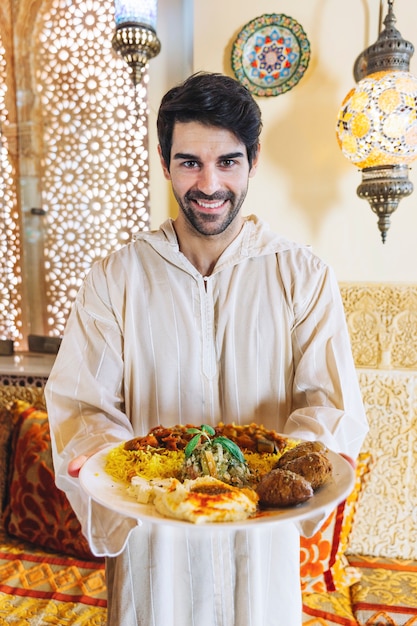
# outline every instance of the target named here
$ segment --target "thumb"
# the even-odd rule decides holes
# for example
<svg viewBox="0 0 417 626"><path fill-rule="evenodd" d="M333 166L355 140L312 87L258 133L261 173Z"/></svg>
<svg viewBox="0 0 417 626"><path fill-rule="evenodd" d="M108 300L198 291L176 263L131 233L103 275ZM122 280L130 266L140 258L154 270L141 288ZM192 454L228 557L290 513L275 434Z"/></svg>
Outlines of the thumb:
<svg viewBox="0 0 417 626"><path fill-rule="evenodd" d="M73 477L78 477L81 468L88 458L88 456L84 455L80 455L69 462L68 467L68 474Z"/></svg>

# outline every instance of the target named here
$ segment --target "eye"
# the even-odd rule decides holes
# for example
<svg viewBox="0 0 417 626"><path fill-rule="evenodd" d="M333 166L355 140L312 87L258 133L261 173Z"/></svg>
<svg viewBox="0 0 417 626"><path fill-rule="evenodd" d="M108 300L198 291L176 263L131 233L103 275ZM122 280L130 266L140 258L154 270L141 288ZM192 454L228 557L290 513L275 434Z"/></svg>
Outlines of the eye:
<svg viewBox="0 0 417 626"><path fill-rule="evenodd" d="M229 168L235 165L236 163L237 162L233 159L223 159L220 163L221 167L228 168Z"/></svg>
<svg viewBox="0 0 417 626"><path fill-rule="evenodd" d="M193 169L199 167L199 163L196 161L192 160L182 161L182 166L188 169Z"/></svg>

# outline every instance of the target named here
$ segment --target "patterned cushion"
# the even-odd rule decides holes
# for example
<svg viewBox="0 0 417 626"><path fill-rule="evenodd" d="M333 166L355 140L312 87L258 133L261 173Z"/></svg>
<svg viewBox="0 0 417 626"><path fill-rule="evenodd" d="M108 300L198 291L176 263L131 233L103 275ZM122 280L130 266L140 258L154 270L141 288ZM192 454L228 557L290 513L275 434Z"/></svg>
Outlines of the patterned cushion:
<svg viewBox="0 0 417 626"><path fill-rule="evenodd" d="M20 400L13 405L12 411L16 424L13 433L10 467L9 495L4 518L5 529L9 534L51 550L87 559L94 558L81 531L80 525L64 493L55 486L50 443L50 434L46 410L36 408Z"/></svg>
<svg viewBox="0 0 417 626"><path fill-rule="evenodd" d="M6 408L2 408L0 411L0 517L1 515L5 504L7 481L10 453L10 445L13 423L13 417L10 411Z"/></svg>
<svg viewBox="0 0 417 626"><path fill-rule="evenodd" d="M8 535L0 527L0 625L20 626L105 626L107 598L104 563L72 557L68 555L55 553Z"/></svg>
<svg viewBox="0 0 417 626"><path fill-rule="evenodd" d="M417 626L417 561L391 558L382 558L366 556L350 556L349 561L357 568L361 575L361 581L351 587L351 594L353 611L360 626Z"/></svg>
<svg viewBox="0 0 417 626"><path fill-rule="evenodd" d="M357 626L357 622L351 608L350 590L346 587L341 591L336 591L332 593L318 594L320 593L303 594L303 615L302 626Z"/></svg>
<svg viewBox="0 0 417 626"><path fill-rule="evenodd" d="M356 509L357 501L365 479L369 472L371 454L362 453L359 458L356 469L356 479L354 489L348 498L337 507L322 526L311 538L301 537L300 555L301 581L303 592L316 593L339 590L350 586L358 580L358 573L348 562L345 555Z"/></svg>

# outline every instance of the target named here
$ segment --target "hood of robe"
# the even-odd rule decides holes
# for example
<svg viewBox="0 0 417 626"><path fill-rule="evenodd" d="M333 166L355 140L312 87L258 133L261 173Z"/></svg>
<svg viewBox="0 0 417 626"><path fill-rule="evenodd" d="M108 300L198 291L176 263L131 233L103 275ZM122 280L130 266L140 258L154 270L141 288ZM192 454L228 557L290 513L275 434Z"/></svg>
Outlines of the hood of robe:
<svg viewBox="0 0 417 626"><path fill-rule="evenodd" d="M250 215L244 218L244 224L239 234L220 256L213 271L212 275L226 268L234 265L248 258L274 254L285 251L309 247L289 240L273 232L266 222L254 215ZM167 219L158 230L141 232L134 239L139 240L144 240L164 258L176 266L180 258L185 268L194 273L199 273L179 251L179 245L172 219Z"/></svg>

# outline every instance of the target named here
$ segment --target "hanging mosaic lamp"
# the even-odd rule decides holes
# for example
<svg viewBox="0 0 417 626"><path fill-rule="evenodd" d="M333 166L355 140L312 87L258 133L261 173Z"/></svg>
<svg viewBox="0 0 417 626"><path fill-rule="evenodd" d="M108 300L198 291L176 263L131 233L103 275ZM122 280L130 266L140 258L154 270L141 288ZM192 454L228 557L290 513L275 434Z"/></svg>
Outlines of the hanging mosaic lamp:
<svg viewBox="0 0 417 626"><path fill-rule="evenodd" d="M143 73L150 59L159 54L161 45L156 33L157 9L157 0L115 0L115 18L116 30L112 40L113 49L122 56L131 69L133 83L136 85L141 81Z"/></svg>
<svg viewBox="0 0 417 626"><path fill-rule="evenodd" d="M393 0L389 1L384 26L376 42L359 55L354 66L354 75L358 85L347 94L339 111L337 125L337 138L342 154L362 171L362 181L357 190L358 196L367 200L378 219L378 225L383 243L385 243L392 213L396 210L401 199L410 195L414 188L408 177L408 165L417 158L417 78L409 72L410 59L414 52L414 46L404 39L395 27L396 19L393 12Z"/></svg>

